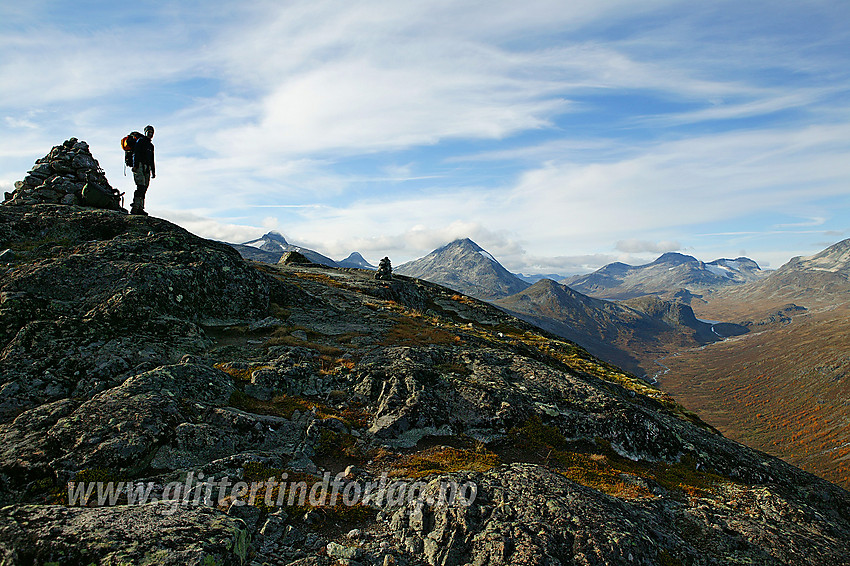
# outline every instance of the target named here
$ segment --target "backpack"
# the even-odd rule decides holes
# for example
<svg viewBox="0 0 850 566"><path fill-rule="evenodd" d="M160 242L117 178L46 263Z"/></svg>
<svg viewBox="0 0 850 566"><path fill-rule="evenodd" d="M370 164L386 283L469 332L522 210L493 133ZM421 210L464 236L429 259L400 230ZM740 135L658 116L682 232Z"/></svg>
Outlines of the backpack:
<svg viewBox="0 0 850 566"><path fill-rule="evenodd" d="M86 205L91 207L118 210L122 209L123 200L122 198L123 194L111 187L106 187L93 183L86 183L81 192L82 199Z"/></svg>
<svg viewBox="0 0 850 566"><path fill-rule="evenodd" d="M121 146L125 153L125 165L129 167L133 167L133 153L136 143L144 135L136 130L121 139Z"/></svg>

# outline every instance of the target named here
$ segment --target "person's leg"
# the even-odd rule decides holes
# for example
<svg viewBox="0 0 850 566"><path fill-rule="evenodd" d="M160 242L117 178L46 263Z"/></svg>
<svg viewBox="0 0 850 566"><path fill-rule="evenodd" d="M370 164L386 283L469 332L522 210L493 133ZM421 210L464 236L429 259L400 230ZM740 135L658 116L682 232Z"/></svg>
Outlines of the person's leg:
<svg viewBox="0 0 850 566"><path fill-rule="evenodd" d="M144 202L146 191L148 187L150 176L150 170L149 166L143 164L134 169L134 180L136 184L136 187L130 213L133 214L148 215L144 210Z"/></svg>
<svg viewBox="0 0 850 566"><path fill-rule="evenodd" d="M138 185L134 193L133 200L131 207L131 214L145 214L144 209L144 202L146 191L146 187Z"/></svg>

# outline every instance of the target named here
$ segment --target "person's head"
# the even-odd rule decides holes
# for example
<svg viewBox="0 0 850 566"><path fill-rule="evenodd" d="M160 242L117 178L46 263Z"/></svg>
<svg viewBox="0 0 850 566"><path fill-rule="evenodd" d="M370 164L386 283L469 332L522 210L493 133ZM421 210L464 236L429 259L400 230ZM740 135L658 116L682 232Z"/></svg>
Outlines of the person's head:
<svg viewBox="0 0 850 566"><path fill-rule="evenodd" d="M153 138L154 134L154 130L153 126L149 125L147 125L144 129L144 135L151 139Z"/></svg>

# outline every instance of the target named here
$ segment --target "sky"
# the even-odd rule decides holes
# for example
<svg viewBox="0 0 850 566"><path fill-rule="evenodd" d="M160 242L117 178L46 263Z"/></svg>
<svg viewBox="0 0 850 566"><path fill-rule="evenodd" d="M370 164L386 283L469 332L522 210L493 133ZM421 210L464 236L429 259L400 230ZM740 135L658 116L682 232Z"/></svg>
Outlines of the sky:
<svg viewBox="0 0 850 566"><path fill-rule="evenodd" d="M132 195L132 175L124 170L120 139L129 132L154 124L157 174L147 194L146 210L204 237L239 243L275 229L292 242L340 260L356 250L375 265L385 255L397 266L458 238L470 237L514 273L566 275L589 272L615 260L638 266L672 250L705 260L746 256L775 269L796 255L810 255L850 235L850 2L845 0L691 1L639 0L344 0L67 2L32 0L0 3L0 190L9 191L50 148L73 136L87 141L112 185Z"/></svg>

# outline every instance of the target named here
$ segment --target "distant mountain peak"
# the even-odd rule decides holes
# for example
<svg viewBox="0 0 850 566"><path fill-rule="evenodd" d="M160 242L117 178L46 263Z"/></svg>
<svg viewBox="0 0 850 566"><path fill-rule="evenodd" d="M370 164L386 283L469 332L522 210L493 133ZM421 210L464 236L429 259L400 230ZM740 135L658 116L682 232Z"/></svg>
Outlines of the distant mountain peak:
<svg viewBox="0 0 850 566"><path fill-rule="evenodd" d="M373 270L377 268L368 262L360 253L355 251L346 258L336 263L341 267L368 269Z"/></svg>
<svg viewBox="0 0 850 566"><path fill-rule="evenodd" d="M245 258L270 263L277 263L284 253L293 251L301 253L312 263L333 266L338 265L335 261L315 251L288 243L282 234L276 231L270 231L259 238L240 244L229 244L235 247Z"/></svg>
<svg viewBox="0 0 850 566"><path fill-rule="evenodd" d="M280 232L276 231L270 231L264 235L261 239L265 239L273 241L284 245L288 245L288 243L284 237Z"/></svg>
<svg viewBox="0 0 850 566"><path fill-rule="evenodd" d="M651 264L672 264L676 265L689 264L697 264L701 263L699 260L691 256L675 252L668 252L663 254Z"/></svg>
<svg viewBox="0 0 850 566"><path fill-rule="evenodd" d="M424 257L404 264L395 269L397 273L430 281L483 300L489 300L510 295L528 287L529 283L524 281L508 271L490 254L469 238L461 238L453 241L433 251Z"/></svg>
<svg viewBox="0 0 850 566"><path fill-rule="evenodd" d="M564 286L551 279L545 278L539 280L530 287L529 290L533 288L536 289L556 289L561 290Z"/></svg>

